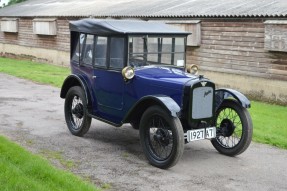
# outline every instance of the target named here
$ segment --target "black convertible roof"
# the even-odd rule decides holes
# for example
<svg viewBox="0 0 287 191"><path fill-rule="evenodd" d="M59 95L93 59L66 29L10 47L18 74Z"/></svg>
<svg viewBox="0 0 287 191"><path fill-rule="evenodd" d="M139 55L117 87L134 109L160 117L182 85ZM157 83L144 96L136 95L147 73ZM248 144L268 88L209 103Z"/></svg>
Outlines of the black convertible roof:
<svg viewBox="0 0 287 191"><path fill-rule="evenodd" d="M83 20L74 21L70 21L70 30L73 31L81 32L100 35L107 35L130 34L151 34L149 35L155 34L178 35L186 35L190 34L190 33L183 31L180 30L163 23L159 22L152 22L133 20L116 20L90 19L81 19Z"/></svg>

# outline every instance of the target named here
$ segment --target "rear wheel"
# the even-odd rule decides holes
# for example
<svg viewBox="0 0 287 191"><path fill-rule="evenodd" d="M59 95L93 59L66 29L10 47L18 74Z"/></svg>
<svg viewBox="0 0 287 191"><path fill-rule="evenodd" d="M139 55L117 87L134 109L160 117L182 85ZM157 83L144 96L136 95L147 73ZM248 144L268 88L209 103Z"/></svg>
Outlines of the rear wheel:
<svg viewBox="0 0 287 191"><path fill-rule="evenodd" d="M75 87L70 88L66 96L65 101L65 108L64 106L65 114L65 118L67 125L69 129L72 134L78 136L82 136L89 130L91 122L91 117L89 117L86 108L87 105L85 97L82 88L78 86L73 86Z"/></svg>
<svg viewBox="0 0 287 191"><path fill-rule="evenodd" d="M247 149L251 142L253 131L253 127L251 118L249 113L247 109L243 107L233 100L225 100L221 105L216 112L215 125L217 128L217 136L211 141L214 147L221 153L230 156L234 156L242 153Z"/></svg>
<svg viewBox="0 0 287 191"><path fill-rule="evenodd" d="M139 128L140 123L139 120L134 120L130 122L131 125L134 129L138 130Z"/></svg>
<svg viewBox="0 0 287 191"><path fill-rule="evenodd" d="M177 117L173 117L163 109L158 106L152 106L145 111L141 119L140 124L140 141L144 152L147 158L152 165L163 169L171 167L175 165L183 154L184 146L184 135L182 126L179 119Z"/></svg>

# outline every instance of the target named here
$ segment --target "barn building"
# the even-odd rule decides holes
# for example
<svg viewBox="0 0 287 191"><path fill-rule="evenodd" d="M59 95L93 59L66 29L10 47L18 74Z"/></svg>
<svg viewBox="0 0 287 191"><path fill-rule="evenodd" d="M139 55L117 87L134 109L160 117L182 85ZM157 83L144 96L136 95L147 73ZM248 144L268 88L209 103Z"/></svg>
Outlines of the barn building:
<svg viewBox="0 0 287 191"><path fill-rule="evenodd" d="M0 55L10 57L19 57L61 65L69 66L70 35L69 30L69 21L89 17L95 18L132 19L139 19L149 21L161 21L193 33L187 39L187 64L197 64L205 75L216 82L218 87L230 87L238 89L254 98L272 101L279 103L287 104L287 0L212 0L172 0L168 1L162 0L111 0L107 1L93 0L29 0L22 3L0 9Z"/></svg>

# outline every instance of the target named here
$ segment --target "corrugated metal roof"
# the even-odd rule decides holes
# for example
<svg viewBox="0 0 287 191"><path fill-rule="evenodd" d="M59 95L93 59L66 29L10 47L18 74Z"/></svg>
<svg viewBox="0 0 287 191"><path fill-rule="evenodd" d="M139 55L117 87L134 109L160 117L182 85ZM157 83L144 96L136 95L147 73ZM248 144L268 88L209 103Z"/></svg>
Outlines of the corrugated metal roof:
<svg viewBox="0 0 287 191"><path fill-rule="evenodd" d="M287 17L287 0L167 0L107 0L56 0L29 0L22 3L17 4L0 9L0 16L13 17L57 17L61 16L68 17L87 17L91 16L96 17L194 17L192 18L201 17Z"/></svg>
<svg viewBox="0 0 287 191"><path fill-rule="evenodd" d="M100 35L105 35L128 34L148 34L152 35L155 34L178 35L186 36L191 33L180 30L163 23L131 20L121 20L99 19L92 19L86 18L88 19L83 19L76 21L71 21L70 24L70 30L73 31L83 32Z"/></svg>

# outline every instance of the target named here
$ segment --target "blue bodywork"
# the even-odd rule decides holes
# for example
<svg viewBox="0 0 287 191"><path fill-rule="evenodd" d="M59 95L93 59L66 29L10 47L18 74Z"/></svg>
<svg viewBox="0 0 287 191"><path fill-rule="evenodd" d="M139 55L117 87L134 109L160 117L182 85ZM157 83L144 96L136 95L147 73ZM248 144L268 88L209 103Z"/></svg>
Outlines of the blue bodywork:
<svg viewBox="0 0 287 191"><path fill-rule="evenodd" d="M79 85L83 87L88 101L89 109L89 113L94 117L110 123L117 126L129 121L129 115L136 110L136 106L142 102L146 102L145 104L153 102L161 105L171 112L172 117L178 115L183 107L184 88L190 88L192 84L202 81L198 76L191 75L187 73L182 69L165 66L148 66L137 68L135 71L135 77L129 81L125 81L122 76L121 72L117 71L103 70L92 69L88 67L80 66L77 64L72 64L72 75L68 77L62 88L61 97L65 97L65 86L69 86L71 79L79 81ZM242 106L247 108L250 107L250 102L244 95L234 90L228 89L220 89L215 91L216 97L216 109L221 104L223 100L231 97L237 100Z"/></svg>
<svg viewBox="0 0 287 191"><path fill-rule="evenodd" d="M120 71L116 71L97 69L93 69L89 67L81 66L72 63L72 76L68 77L63 87L70 81L75 78L80 81L79 85L83 87L86 92L88 103L91 106L89 110L90 114L101 119L109 121L117 125L124 123L128 113L132 111L135 106L147 100L149 101L153 100L159 103L163 103L167 109L171 111L171 115L176 115L180 110L182 104L184 87L187 82L191 80L198 80L198 77L189 74L178 68L163 66L148 66L137 68L135 71L135 77L129 81L124 80ZM65 88L62 88L61 97L64 97L65 92Z"/></svg>

